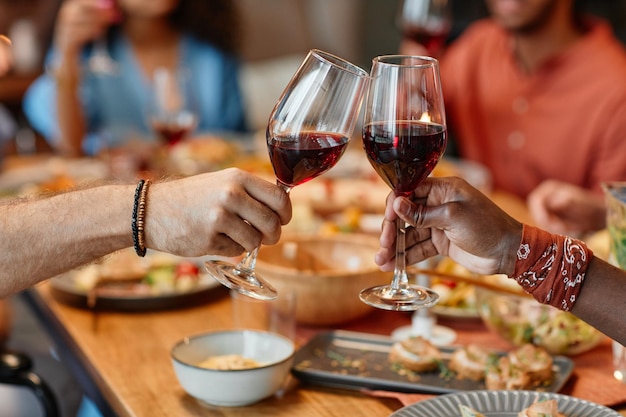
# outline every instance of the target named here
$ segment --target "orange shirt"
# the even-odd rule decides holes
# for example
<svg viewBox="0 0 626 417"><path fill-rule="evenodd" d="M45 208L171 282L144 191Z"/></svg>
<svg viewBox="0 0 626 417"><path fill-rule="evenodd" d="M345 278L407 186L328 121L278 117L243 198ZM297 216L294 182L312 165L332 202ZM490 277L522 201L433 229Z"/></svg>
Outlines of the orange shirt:
<svg viewBox="0 0 626 417"><path fill-rule="evenodd" d="M622 45L613 35L607 23L594 20L585 36L566 50L552 58L531 75L524 74L516 64L508 33L491 20L482 20L472 25L447 51L441 62L441 76L448 120L458 142L459 151L462 157L480 162L491 170L496 188L508 191L525 198L529 192L545 179L556 179L599 191L599 184L606 180L626 180L626 53Z"/></svg>

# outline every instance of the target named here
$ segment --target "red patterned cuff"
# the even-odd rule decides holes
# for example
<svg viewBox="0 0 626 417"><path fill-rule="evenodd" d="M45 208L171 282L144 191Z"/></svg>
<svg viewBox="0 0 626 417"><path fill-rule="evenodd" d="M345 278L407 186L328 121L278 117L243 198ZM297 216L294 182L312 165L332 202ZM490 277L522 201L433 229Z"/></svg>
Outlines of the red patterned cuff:
<svg viewBox="0 0 626 417"><path fill-rule="evenodd" d="M514 273L512 277L529 293L541 303L551 305L561 310L568 311L572 308L582 287L588 264L594 253L581 241L568 237L550 233L541 229L524 225L521 243L517 253Z"/></svg>

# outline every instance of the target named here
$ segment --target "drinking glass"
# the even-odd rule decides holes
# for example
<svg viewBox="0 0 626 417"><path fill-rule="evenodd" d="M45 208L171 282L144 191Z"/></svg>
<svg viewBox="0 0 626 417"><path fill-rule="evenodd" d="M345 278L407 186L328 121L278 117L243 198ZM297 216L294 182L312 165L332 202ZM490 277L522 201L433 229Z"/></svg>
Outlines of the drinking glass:
<svg viewBox="0 0 626 417"><path fill-rule="evenodd" d="M604 192L607 209L606 223L610 238L610 250L608 262L613 265L622 269L626 270L626 182L618 181L607 182L602 184L602 188ZM616 340L612 340L614 373L614 377L620 381L626 384L626 348Z"/></svg>
<svg viewBox="0 0 626 417"><path fill-rule="evenodd" d="M151 127L168 146L172 147L184 139L197 125L197 104L193 90L190 74L184 70L173 71L159 66L154 72L152 82L152 98L149 104L148 117Z"/></svg>
<svg viewBox="0 0 626 417"><path fill-rule="evenodd" d="M87 61L87 69L92 73L98 75L116 75L118 72L118 64L110 55L107 49L106 38L100 38L94 41L92 52Z"/></svg>
<svg viewBox="0 0 626 417"><path fill-rule="evenodd" d="M336 56L314 48L307 55L279 99L270 116L266 133L267 147L278 185L288 193L295 186L311 180L332 168L343 154L357 122L363 97L369 82L369 76L366 71ZM257 299L275 299L278 293L271 285L256 274L254 268L259 247L248 253L237 266L218 260L206 262L206 269L223 285Z"/></svg>
<svg viewBox="0 0 626 417"><path fill-rule="evenodd" d="M396 19L396 23L404 38L420 44L424 46L430 55L436 55L444 45L452 25L452 17L450 4L449 0L404 0L400 2Z"/></svg>
<svg viewBox="0 0 626 417"><path fill-rule="evenodd" d="M87 62L87 67L88 71L96 75L117 75L119 70L117 62L109 55L107 44L107 40L104 36L95 40L93 44L93 48ZM106 9L117 7L114 0L99 0L100 7Z"/></svg>
<svg viewBox="0 0 626 417"><path fill-rule="evenodd" d="M374 58L371 73L371 82L366 101L363 128L363 146L373 168L397 196L409 196L421 182L427 177L443 155L447 140L446 120L437 60L433 58L401 55L388 55ZM391 284L363 290L360 294L361 301L372 306L387 310L410 311L434 305L438 299L438 295L429 289L421 286L409 284L406 270L405 251L405 225L402 219L397 219L396 264Z"/></svg>

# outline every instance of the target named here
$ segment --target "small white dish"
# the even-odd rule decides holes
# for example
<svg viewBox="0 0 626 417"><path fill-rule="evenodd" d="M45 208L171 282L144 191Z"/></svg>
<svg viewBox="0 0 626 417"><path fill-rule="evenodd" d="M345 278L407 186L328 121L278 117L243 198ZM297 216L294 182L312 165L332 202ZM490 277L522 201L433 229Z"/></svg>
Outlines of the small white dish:
<svg viewBox="0 0 626 417"><path fill-rule="evenodd" d="M276 393L282 386L292 367L295 347L291 340L274 333L252 330L227 330L206 333L185 338L175 344L171 352L172 363L179 382L186 392L203 403L215 406L235 407L253 404ZM222 355L238 355L255 361L260 365L254 368L244 369L220 370L204 368L198 365L209 358Z"/></svg>

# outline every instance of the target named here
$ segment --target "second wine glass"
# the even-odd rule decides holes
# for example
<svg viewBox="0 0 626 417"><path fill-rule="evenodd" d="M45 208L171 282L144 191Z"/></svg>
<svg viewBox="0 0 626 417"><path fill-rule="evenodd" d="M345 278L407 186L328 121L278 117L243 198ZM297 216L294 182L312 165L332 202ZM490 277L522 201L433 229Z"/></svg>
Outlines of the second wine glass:
<svg viewBox="0 0 626 417"><path fill-rule="evenodd" d="M399 7L396 18L396 23L404 39L423 45L431 56L437 56L443 47L448 37L452 24L452 14L449 0L402 0Z"/></svg>
<svg viewBox="0 0 626 417"><path fill-rule="evenodd" d="M444 153L447 141L445 113L437 60L433 58L397 55L374 57L371 73L371 84L366 101L363 132L363 145L370 163L378 174L397 196L409 196L424 179L429 175ZM438 295L427 288L409 284L406 270L405 249L405 223L397 218L396 264L391 285L380 286L363 290L359 295L362 301L375 307L388 310L410 311L434 305L438 299Z"/></svg>
<svg viewBox="0 0 626 417"><path fill-rule="evenodd" d="M152 96L149 104L148 115L149 122L152 128L169 147L176 145L195 129L198 118L197 102L195 97L190 73L184 70L170 70L162 66L154 70L152 82Z"/></svg>
<svg viewBox="0 0 626 417"><path fill-rule="evenodd" d="M269 155L279 186L288 192L295 186L306 182L322 174L334 166L344 152L357 122L363 97L369 83L369 74L362 69L338 57L323 51L314 49L310 51L280 97L270 116L266 134ZM256 258L259 247L246 255L237 266L218 260L205 262L206 268L213 277L226 286L256 299L272 299L277 297L277 292L271 285L255 273Z"/></svg>

